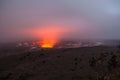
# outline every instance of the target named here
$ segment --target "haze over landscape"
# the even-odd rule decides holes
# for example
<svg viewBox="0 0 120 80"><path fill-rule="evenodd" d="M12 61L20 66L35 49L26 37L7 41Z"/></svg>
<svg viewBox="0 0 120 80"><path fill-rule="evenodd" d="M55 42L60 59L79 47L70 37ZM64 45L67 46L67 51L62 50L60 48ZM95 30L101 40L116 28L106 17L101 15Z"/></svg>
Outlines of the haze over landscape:
<svg viewBox="0 0 120 80"><path fill-rule="evenodd" d="M0 41L15 40L21 40L25 38L38 38L38 34L36 34L35 35L36 29L38 32L38 29L41 30L39 29L46 26L40 26L47 23L49 28L50 27L52 26L48 24L59 24L59 25L55 27L66 28L69 30L72 30L72 32L66 35L70 38L77 38L82 39L80 38L95 39L120 39L120 31L119 33L120 27L120 22L119 24L120 18L120 9L119 11L120 5L120 1L118 0L58 0L18 0L1 0L0 3L1 4L0 9L0 33L1 31L0 37Z"/></svg>
<svg viewBox="0 0 120 80"><path fill-rule="evenodd" d="M120 80L120 30L120 0L0 0L0 80Z"/></svg>

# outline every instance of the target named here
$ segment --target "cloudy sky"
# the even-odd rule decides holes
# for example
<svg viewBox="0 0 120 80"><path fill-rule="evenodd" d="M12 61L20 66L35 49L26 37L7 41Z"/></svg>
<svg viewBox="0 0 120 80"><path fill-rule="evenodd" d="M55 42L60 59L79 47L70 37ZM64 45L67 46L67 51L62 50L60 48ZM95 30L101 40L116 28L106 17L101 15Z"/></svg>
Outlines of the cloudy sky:
<svg viewBox="0 0 120 80"><path fill-rule="evenodd" d="M24 37L29 36L25 33L31 29L36 28L41 28L41 24L54 23L58 23L63 25L65 26L61 26L61 27L74 30L74 34L71 35L71 37L78 38L91 38L110 39L120 39L120 0L0 0L0 39L1 41L4 40L20 38L24 35ZM19 34L19 35L16 34L20 33Z"/></svg>

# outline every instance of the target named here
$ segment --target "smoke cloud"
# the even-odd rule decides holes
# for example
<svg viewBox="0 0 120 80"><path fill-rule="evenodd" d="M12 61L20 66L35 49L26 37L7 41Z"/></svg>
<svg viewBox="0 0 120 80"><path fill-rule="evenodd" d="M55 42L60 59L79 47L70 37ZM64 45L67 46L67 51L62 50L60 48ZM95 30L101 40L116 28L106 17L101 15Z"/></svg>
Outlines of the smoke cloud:
<svg viewBox="0 0 120 80"><path fill-rule="evenodd" d="M54 31L64 31L61 38L67 38L80 39L84 38L97 39L120 39L120 31L119 33L120 27L120 22L119 24L120 18L120 1L118 0L58 0L60 1L56 0L1 0L0 5L1 3L0 10L0 33L1 31L0 38L0 42L3 41L31 39L34 39L39 38L44 36L39 33L45 30L43 29L49 29L44 32L46 33L50 31L51 35L55 34L54 33ZM56 25L53 27L51 27L51 25ZM56 32L56 34L60 33L61 32ZM47 28L46 26L47 24Z"/></svg>

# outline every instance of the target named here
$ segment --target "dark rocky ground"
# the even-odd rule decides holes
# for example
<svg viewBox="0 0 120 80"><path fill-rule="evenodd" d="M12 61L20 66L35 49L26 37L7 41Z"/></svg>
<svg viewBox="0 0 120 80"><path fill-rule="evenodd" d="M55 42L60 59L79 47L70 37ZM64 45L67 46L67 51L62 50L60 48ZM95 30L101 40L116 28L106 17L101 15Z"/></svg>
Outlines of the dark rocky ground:
<svg viewBox="0 0 120 80"><path fill-rule="evenodd" d="M60 49L50 49L42 50L28 51L20 52L20 54L17 54L5 56L0 58L0 80L120 80L120 49L119 49L115 47L106 47L100 46L102 47L92 47L78 48ZM16 51L16 53L19 53L19 51Z"/></svg>

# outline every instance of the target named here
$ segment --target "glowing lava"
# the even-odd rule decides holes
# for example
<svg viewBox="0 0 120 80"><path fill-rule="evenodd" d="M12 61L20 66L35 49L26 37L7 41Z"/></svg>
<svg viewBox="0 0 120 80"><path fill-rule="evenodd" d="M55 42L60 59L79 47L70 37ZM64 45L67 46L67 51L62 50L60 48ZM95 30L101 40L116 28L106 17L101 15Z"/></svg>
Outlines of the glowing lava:
<svg viewBox="0 0 120 80"><path fill-rule="evenodd" d="M40 44L42 48L53 48L55 46L52 44L55 44L50 42L44 41Z"/></svg>
<svg viewBox="0 0 120 80"><path fill-rule="evenodd" d="M40 29L40 39L41 39L40 43L40 47L45 48L53 48L55 46L59 39L62 34L63 34L64 30L61 28L55 25L47 25L43 27Z"/></svg>

